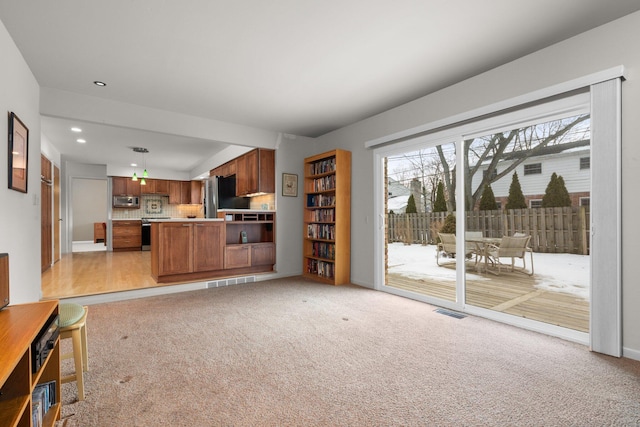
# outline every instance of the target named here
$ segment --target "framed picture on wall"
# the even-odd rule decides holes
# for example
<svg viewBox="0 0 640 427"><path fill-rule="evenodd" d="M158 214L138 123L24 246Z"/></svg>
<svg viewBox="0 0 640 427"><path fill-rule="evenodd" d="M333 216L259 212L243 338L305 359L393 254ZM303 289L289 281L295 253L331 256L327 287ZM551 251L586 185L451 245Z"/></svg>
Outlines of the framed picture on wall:
<svg viewBox="0 0 640 427"><path fill-rule="evenodd" d="M282 195L284 196L297 197L298 185L298 178L297 174L283 173L282 182Z"/></svg>
<svg viewBox="0 0 640 427"><path fill-rule="evenodd" d="M28 129L20 119L11 111L8 117L9 118L8 129L8 188L25 193L27 193L28 163L28 141L29 133Z"/></svg>

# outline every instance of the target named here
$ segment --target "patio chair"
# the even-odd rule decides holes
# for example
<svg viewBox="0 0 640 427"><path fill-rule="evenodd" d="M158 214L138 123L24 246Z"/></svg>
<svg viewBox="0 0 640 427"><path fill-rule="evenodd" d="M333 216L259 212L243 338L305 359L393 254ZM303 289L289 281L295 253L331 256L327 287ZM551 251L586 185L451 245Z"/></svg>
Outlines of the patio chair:
<svg viewBox="0 0 640 427"><path fill-rule="evenodd" d="M441 254L447 257L455 260L456 250L456 238L455 234L443 233L437 233L440 239L440 243L438 243L437 248L436 257L437 265L444 265L440 263L440 256ZM469 257L475 252L473 251L469 251L465 246L465 255Z"/></svg>
<svg viewBox="0 0 640 427"><path fill-rule="evenodd" d="M502 266L506 265L500 261L500 258L511 258L511 271L515 271L522 272L530 276L534 275L533 254L528 245L532 236L528 235L515 237L503 236L499 245L489 245L487 252L487 255L492 265L496 266L498 270L496 274L500 274ZM529 252L531 260L531 271L529 272L526 265L526 253ZM516 257L523 261L523 267L516 269L515 264Z"/></svg>

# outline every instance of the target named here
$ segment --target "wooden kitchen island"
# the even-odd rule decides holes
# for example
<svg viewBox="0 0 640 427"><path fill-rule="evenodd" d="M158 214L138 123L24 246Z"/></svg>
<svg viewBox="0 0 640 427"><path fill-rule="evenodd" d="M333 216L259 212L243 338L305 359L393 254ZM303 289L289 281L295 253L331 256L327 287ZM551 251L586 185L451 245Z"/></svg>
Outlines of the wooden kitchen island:
<svg viewBox="0 0 640 427"><path fill-rule="evenodd" d="M202 280L272 272L275 261L275 212L269 211L237 210L239 211L219 211L219 218L207 219L189 219L151 220L151 271L153 279L160 283Z"/></svg>

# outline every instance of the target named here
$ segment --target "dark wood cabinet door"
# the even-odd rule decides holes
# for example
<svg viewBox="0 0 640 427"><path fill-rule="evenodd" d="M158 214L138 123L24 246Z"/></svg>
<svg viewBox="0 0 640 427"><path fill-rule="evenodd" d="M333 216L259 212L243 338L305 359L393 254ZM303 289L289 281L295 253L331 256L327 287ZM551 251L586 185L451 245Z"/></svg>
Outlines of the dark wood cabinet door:
<svg viewBox="0 0 640 427"><path fill-rule="evenodd" d="M193 224L189 223L175 223L168 222L160 224L159 236L159 274L163 275L187 273L192 272L193 263L192 259L193 253L192 249L193 245Z"/></svg>
<svg viewBox="0 0 640 427"><path fill-rule="evenodd" d="M224 269L224 257L223 250L225 239L224 233L225 227L223 222L198 222L194 224L194 245L193 249L194 257L194 271L211 271Z"/></svg>
<svg viewBox="0 0 640 427"><path fill-rule="evenodd" d="M168 180L159 179L155 179L155 190L154 194L168 195L170 192L170 181Z"/></svg>
<svg viewBox="0 0 640 427"><path fill-rule="evenodd" d="M202 181L199 181L195 180L190 182L190 196L191 194L190 203L193 204L201 204L202 202Z"/></svg>
<svg viewBox="0 0 640 427"><path fill-rule="evenodd" d="M112 194L115 196L127 195L127 181L130 181L130 178L117 177L113 177L112 180Z"/></svg>
<svg viewBox="0 0 640 427"><path fill-rule="evenodd" d="M248 158L246 154L236 159L236 167L237 171L236 176L236 196L241 196L245 195L249 193L249 177Z"/></svg>
<svg viewBox="0 0 640 427"><path fill-rule="evenodd" d="M135 196L140 196L141 194L141 190L140 181L134 181L130 178L122 178L125 180L126 186L126 195Z"/></svg>
<svg viewBox="0 0 640 427"><path fill-rule="evenodd" d="M169 204L178 204L183 203L182 200L182 193L181 182L179 181L170 181L169 186Z"/></svg>
<svg viewBox="0 0 640 427"><path fill-rule="evenodd" d="M251 263L252 266L264 265L268 265L275 264L275 245L272 243L263 243L259 244L252 244Z"/></svg>
<svg viewBox="0 0 640 427"><path fill-rule="evenodd" d="M192 203L191 200L191 182L189 181L180 181L181 193L181 204L188 204Z"/></svg>
<svg viewBox="0 0 640 427"><path fill-rule="evenodd" d="M224 268L227 269L247 267L251 266L251 245L239 245L227 245L225 248L225 253Z"/></svg>

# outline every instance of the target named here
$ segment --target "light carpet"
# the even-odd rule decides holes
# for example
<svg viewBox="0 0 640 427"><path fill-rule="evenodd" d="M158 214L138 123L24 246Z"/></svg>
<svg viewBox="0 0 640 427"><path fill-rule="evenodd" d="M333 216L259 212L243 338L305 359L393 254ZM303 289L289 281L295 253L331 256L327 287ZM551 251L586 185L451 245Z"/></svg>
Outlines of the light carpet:
<svg viewBox="0 0 640 427"><path fill-rule="evenodd" d="M297 277L111 303L92 305L88 317L89 371L85 375L86 400L78 402L75 383L63 384L63 417L57 426L505 426L640 426L640 362L590 353L584 346L472 316L459 319L440 314L427 304L355 286L332 287ZM63 361L63 374L71 365L71 361Z"/></svg>

